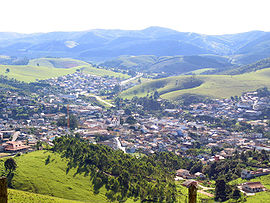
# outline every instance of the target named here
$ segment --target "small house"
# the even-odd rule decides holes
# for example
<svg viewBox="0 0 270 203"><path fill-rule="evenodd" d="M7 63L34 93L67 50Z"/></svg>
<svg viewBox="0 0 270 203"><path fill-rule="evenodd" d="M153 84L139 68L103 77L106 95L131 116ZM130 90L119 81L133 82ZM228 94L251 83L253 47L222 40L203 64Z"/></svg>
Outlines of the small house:
<svg viewBox="0 0 270 203"><path fill-rule="evenodd" d="M5 151L13 152L17 152L26 151L31 147L29 146L23 145L21 141L10 141L6 142L7 145L5 147Z"/></svg>
<svg viewBox="0 0 270 203"><path fill-rule="evenodd" d="M195 177L201 179L205 179L206 177L203 173L199 172L196 172L194 175Z"/></svg>
<svg viewBox="0 0 270 203"><path fill-rule="evenodd" d="M187 178L191 177L191 175L189 171L185 169L180 169L176 171L176 175L182 177L183 178Z"/></svg>
<svg viewBox="0 0 270 203"><path fill-rule="evenodd" d="M260 192L265 190L265 187L260 183L262 182L247 182L242 184L242 188L244 191L253 193Z"/></svg>

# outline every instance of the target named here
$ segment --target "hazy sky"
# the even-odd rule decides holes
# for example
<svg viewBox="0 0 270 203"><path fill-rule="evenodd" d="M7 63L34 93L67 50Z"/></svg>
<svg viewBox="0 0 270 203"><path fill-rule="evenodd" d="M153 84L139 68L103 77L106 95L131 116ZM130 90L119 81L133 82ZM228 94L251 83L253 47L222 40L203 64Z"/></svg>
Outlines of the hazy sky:
<svg viewBox="0 0 270 203"><path fill-rule="evenodd" d="M78 31L98 28L111 29L143 29L150 26L159 26L166 27L185 32L196 32L206 34L212 34L235 33L253 30L259 30L270 31L270 14L269 10L270 0L4 0L0 2L0 32L8 31L26 33L60 31Z"/></svg>

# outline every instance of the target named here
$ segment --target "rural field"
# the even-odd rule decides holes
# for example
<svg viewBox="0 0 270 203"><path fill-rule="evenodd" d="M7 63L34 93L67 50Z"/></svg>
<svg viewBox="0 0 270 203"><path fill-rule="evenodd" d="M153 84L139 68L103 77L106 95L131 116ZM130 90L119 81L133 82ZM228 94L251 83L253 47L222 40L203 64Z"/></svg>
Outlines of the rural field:
<svg viewBox="0 0 270 203"><path fill-rule="evenodd" d="M31 203L41 203L39 202L45 203L49 203L53 202L58 203L78 203L82 201L80 201L68 200L60 198L50 196L46 195L37 194L23 191L11 189L8 189L8 202L13 203L20 203L24 202Z"/></svg>
<svg viewBox="0 0 270 203"><path fill-rule="evenodd" d="M40 66L20 65L0 65L0 75L7 76L8 78L12 78L16 79L20 81L29 82L34 82L37 80L41 80L48 79L53 77L57 77L73 73L76 71L76 68L62 69L50 67ZM9 68L9 72L5 71Z"/></svg>
<svg viewBox="0 0 270 203"><path fill-rule="evenodd" d="M29 61L28 65L35 66L42 66L56 68L71 68L84 65L89 65L88 63L83 61L74 59L66 58L39 58L37 59L33 59Z"/></svg>
<svg viewBox="0 0 270 203"><path fill-rule="evenodd" d="M125 79L129 77L128 75L107 70L93 67L92 65L80 60L60 58L42 58L40 59L34 59L30 61L28 65L0 65L0 75L7 76L8 78L12 78L16 79L20 81L29 82L34 82L37 80L42 80L74 73L80 69L83 73L96 75L103 76L110 76Z"/></svg>
<svg viewBox="0 0 270 203"><path fill-rule="evenodd" d="M216 75L180 76L159 79L150 81L134 87L127 90L122 93L120 97L127 98L131 98L134 96L142 97L152 93L157 90L161 96L161 98L173 100L178 100L180 96L187 93L192 94L200 95L212 98L227 98L231 96L240 96L243 92L252 91L262 87L266 87L270 88L270 68L265 69L254 72L231 76L229 75Z"/></svg>
<svg viewBox="0 0 270 203"><path fill-rule="evenodd" d="M67 161L61 158L59 154L46 151L35 151L15 158L18 166L16 170L13 178L11 182L12 188L19 190L51 196L71 200L77 200L89 202L106 202L105 194L106 190L102 188L99 194L95 195L93 191L89 176L85 176L82 174L76 174L76 170L71 170L66 174ZM4 170L4 159L2 159L0 163L2 171ZM49 161L47 160L49 156Z"/></svg>

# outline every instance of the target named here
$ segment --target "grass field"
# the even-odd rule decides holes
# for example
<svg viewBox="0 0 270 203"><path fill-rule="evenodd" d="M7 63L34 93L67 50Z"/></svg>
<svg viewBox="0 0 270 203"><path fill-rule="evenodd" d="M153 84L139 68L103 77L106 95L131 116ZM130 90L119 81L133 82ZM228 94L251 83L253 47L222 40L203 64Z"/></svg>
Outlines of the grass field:
<svg viewBox="0 0 270 203"><path fill-rule="evenodd" d="M107 202L105 195L106 189L101 188L99 195L94 195L93 191L89 176L85 176L81 174L75 175L75 170L71 170L67 175L66 172L66 160L62 159L59 154L55 154L51 152L45 151L35 151L15 158L18 166L15 172L15 174L12 180L12 185L15 189L20 190L41 194L62 198L72 200L77 200L96 203L94 202ZM49 155L51 161L46 166L45 162ZM4 159L1 159L0 164L2 171L3 167Z"/></svg>
<svg viewBox="0 0 270 203"><path fill-rule="evenodd" d="M124 98L131 98L134 96L145 96L151 93L156 90L160 93L162 98L174 100L178 100L181 95L187 93L196 94L206 96L213 98L226 98L237 95L240 96L244 92L249 91L253 91L261 87L266 87L270 88L270 68L254 72L245 74L232 76L226 75L212 75L184 76L178 76L160 79L155 80L136 86L125 91L120 95ZM204 82L197 87L186 89L181 89L182 82L188 78L198 79Z"/></svg>
<svg viewBox="0 0 270 203"><path fill-rule="evenodd" d="M79 60L67 58L41 58L37 59L34 59L30 61L28 65L38 66L36 65L39 64L39 66L42 66L54 68L60 68L64 69L77 67L75 68L78 69L82 69L84 73L89 74L97 75L102 76L106 76L104 75L122 78L128 78L129 76L125 74L119 73L104 69L96 68L94 67L90 64L86 62Z"/></svg>
<svg viewBox="0 0 270 203"><path fill-rule="evenodd" d="M62 69L57 68L40 66L20 65L0 65L0 75L3 75L8 77L9 78L14 78L21 81L28 82L33 82L37 80L41 80L50 78L55 77L57 77L73 73L76 71L76 68ZM7 67L10 71L7 73L6 71Z"/></svg>
<svg viewBox="0 0 270 203"><path fill-rule="evenodd" d="M85 66L80 66L76 68L78 69L82 69L82 72L86 74L96 75L101 76L110 76L118 78L126 79L130 77L129 75L116 72L111 71L109 70L92 67L91 65L87 65Z"/></svg>
<svg viewBox="0 0 270 203"><path fill-rule="evenodd" d="M216 70L215 68L205 68L196 70L190 72L191 74L200 75L204 73L204 72Z"/></svg>
<svg viewBox="0 0 270 203"><path fill-rule="evenodd" d="M177 197L178 202L188 202L188 188L185 187L180 184L184 181L176 181L176 184L177 188L176 186L178 193L178 199ZM198 203L203 202L210 202L214 199L205 195L198 192L197 193L197 201Z"/></svg>
<svg viewBox="0 0 270 203"><path fill-rule="evenodd" d="M34 82L37 80L42 80L74 73L76 70L81 69L83 73L88 74L103 76L109 76L116 77L124 79L129 78L129 76L125 74L115 72L108 70L96 68L86 62L73 59L53 58L42 58L38 59L34 59L30 61L28 65L0 65L0 74L8 77L9 78L14 78L20 81L29 82ZM9 69L9 72L6 70Z"/></svg>
<svg viewBox="0 0 270 203"><path fill-rule="evenodd" d="M29 61L28 65L35 66L41 66L55 68L62 68L66 69L67 68L71 68L80 66L85 65L89 65L88 63L83 61L74 59L66 58L37 58L39 59L34 59Z"/></svg>
<svg viewBox="0 0 270 203"><path fill-rule="evenodd" d="M58 203L80 203L81 201L68 200L60 198L37 194L23 191L11 189L8 189L8 202L13 203L35 203L53 203L51 202Z"/></svg>

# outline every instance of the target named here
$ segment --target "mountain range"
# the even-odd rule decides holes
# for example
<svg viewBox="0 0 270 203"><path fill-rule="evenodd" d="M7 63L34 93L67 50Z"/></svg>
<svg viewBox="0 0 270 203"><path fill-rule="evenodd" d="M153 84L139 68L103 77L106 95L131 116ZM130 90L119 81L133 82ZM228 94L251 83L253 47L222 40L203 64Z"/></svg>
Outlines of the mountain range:
<svg viewBox="0 0 270 203"><path fill-rule="evenodd" d="M220 64L221 67L228 67L248 64L270 56L270 32L254 31L236 34L216 35L209 35L187 32L180 32L170 29L159 27L150 27L143 30L111 30L99 29L77 32L57 32L28 34L12 33L0 33L0 55L32 58L45 57L69 57L88 61L99 62L109 62L117 60L124 55L127 57L142 56L147 56L147 60L152 57L154 63L169 56L171 57L170 62L177 60L182 60L186 61L183 56L197 56L198 61L207 60L205 66L200 68L204 68L212 66L219 63L221 58L224 63ZM157 70L163 71L167 69L158 67ZM190 69L193 70L197 68L197 66ZM137 66L142 66L140 62Z"/></svg>

